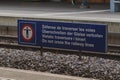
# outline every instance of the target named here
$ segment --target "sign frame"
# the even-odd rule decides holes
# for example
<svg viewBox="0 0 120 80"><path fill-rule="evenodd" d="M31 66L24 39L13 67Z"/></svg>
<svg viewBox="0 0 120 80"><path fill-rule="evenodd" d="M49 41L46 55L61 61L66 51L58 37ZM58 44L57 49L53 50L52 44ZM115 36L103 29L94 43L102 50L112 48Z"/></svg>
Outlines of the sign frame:
<svg viewBox="0 0 120 80"><path fill-rule="evenodd" d="M36 27L35 32L36 36L35 34L35 39L36 43L35 44L31 44L27 43L29 45L39 46L44 47L50 48L54 48L66 50L72 50L81 51L90 52L105 53L108 51L108 26L107 24L91 23L79 22L81 23L76 22L72 23L74 22L60 22L46 21L26 20L18 20L18 24L20 24L20 22L25 23L35 23ZM63 47L66 45L59 45L58 43L58 45L47 43L45 44L43 41L44 37L43 39L43 35L47 34L47 35L48 37L53 36L54 38L56 34L54 35L51 33L48 34L43 32L45 31L43 30L48 30L50 33L50 31L52 32L52 28L50 29L51 28L46 29L48 28L45 29L45 27L49 27L50 26L56 28L53 30L53 34L54 33L56 29L58 31L57 27L60 26L58 27L62 28L62 26L67 28L68 27L70 26L70 28L74 27L74 30L75 28L78 33L80 33L79 31L77 31L77 29L80 29L78 28L81 27L81 33L82 33L85 33L83 34L87 35L87 40L83 40L83 41L84 42L86 43L88 39L88 43L90 40L94 40L93 41L99 43L101 44L99 45L102 46L101 43L102 42L97 42L100 41L102 41L97 38L102 38L100 39L102 39L104 47L104 50L101 50L96 48L94 49L98 49L97 50L92 50L88 48L84 49L84 46L83 49L80 47L76 49L75 49L73 45L72 49L70 46L69 48ZM19 39L19 44L27 45L26 44L26 43L21 43ZM88 31L84 31L82 32L82 28L83 29L87 30L87 26L88 27ZM98 36L99 37L95 37L97 39L92 39L90 38L94 38L94 37L94 36ZM77 39L81 39L81 42L82 42L82 39L85 39L83 38L79 38ZM84 45L91 46L90 44L86 44ZM74 33L74 31L70 31L68 32ZM46 38L47 39L45 40L49 40L51 38ZM66 30L61 30L61 32L63 32ZM74 36L70 36L71 39ZM75 36L80 37L82 36L78 36L77 35ZM57 35L59 34L56 31ZM66 35L62 35L63 37ZM92 43L95 44L96 46L96 43ZM21 26L19 25L18 25L19 27ZM79 26L79 27L77 27L75 26ZM101 31L98 30L100 29ZM97 40L98 41L94 41L96 40ZM76 44L78 43L73 43ZM97 47L100 48L101 48L101 47ZM98 50L99 50L100 51L96 51ZM17 33L19 34L19 32ZM78 34L80 35L82 35L80 34ZM19 36L21 35L17 35ZM66 38L68 38L67 36ZM77 47L76 45L75 47ZM93 26L95 27L92 27ZM103 28L100 28L101 27ZM92 31L89 31L90 30ZM20 37L19 38L20 40ZM64 43L64 40L63 41ZM71 41L72 43L72 40Z"/></svg>
<svg viewBox="0 0 120 80"><path fill-rule="evenodd" d="M28 21L30 22L26 21L28 22L21 20L23 21L19 20L21 21L18 20L18 34L19 38L18 36L18 42L19 44L28 45L36 45L37 41L36 40L37 36L36 35L36 23L34 22ZM23 28L24 27L29 25L31 28L32 30L33 28L33 26L31 26L32 23L34 25L33 35L32 33L32 38L27 40L27 39L24 38L21 30L22 29L23 29ZM33 39L34 39L34 41L33 42L29 42ZM22 25L22 28L20 26L21 26L22 23L23 27ZM33 37L34 37L35 38L33 38Z"/></svg>

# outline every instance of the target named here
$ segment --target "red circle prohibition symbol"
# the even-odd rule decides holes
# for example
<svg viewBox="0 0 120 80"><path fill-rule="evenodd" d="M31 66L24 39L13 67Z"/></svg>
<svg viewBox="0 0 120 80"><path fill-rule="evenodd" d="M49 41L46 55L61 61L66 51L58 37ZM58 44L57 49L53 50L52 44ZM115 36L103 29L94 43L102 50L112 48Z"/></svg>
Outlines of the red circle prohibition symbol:
<svg viewBox="0 0 120 80"><path fill-rule="evenodd" d="M24 24L22 27L21 33L22 35L23 40L28 42L32 40L34 36L34 31L33 27L29 24Z"/></svg>

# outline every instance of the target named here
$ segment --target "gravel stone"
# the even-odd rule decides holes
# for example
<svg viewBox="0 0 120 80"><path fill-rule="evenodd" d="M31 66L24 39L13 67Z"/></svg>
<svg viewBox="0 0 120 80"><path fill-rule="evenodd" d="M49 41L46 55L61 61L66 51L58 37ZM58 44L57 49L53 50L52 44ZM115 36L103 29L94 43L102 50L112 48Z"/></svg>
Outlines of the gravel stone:
<svg viewBox="0 0 120 80"><path fill-rule="evenodd" d="M118 60L113 60L100 58L94 57L88 57L83 56L81 61L77 55L70 55L56 54L49 52L44 52L42 57L39 51L29 51L13 49L0 48L0 66L3 67L7 67L20 69L31 70L37 71L48 72L59 74L71 75L76 76L92 78L103 80L120 80L120 61Z"/></svg>

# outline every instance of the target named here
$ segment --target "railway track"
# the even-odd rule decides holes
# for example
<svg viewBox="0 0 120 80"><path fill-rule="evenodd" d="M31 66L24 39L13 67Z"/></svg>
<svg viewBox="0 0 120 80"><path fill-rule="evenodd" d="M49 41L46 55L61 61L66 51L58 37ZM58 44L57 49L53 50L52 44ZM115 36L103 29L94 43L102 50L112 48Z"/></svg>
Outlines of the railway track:
<svg viewBox="0 0 120 80"><path fill-rule="evenodd" d="M108 51L111 52L120 53L120 45L113 44L109 44L108 47Z"/></svg>
<svg viewBox="0 0 120 80"><path fill-rule="evenodd" d="M18 38L16 36L12 36L0 35L0 42L4 42L9 44L16 43L14 44L18 43ZM113 44L108 44L108 52L111 52L120 53L120 45L118 44L119 45ZM117 35L118 38L118 34L114 34ZM26 48L28 47L27 45ZM113 34L112 35L113 37ZM33 47L33 49L34 49L34 48Z"/></svg>
<svg viewBox="0 0 120 80"><path fill-rule="evenodd" d="M10 36L11 40L14 38L16 41L12 41L14 43L2 42L0 42L0 48L1 46L0 52L1 50L0 58L1 62L0 65L3 66L15 68L20 69L24 69L31 70L48 72L61 74L63 75L67 73L69 75L89 77L102 80L118 80L120 79L119 74L120 65L119 62L120 58L120 54L112 54L112 52L118 52L120 47L119 45L117 45L109 44L109 50L107 50L111 52L105 53L92 53L88 52L72 51L60 50L56 49L44 48L40 47L23 45L19 45L16 43L17 41L17 37L13 37L11 38ZM10 39L6 36L4 37L0 39L2 41L6 41L1 39L3 39L3 38ZM41 51L43 51L44 52L42 56L40 52ZM8 41L10 42L9 39ZM68 55L69 54L71 55ZM81 74L83 75L80 75ZM104 77L101 77L102 76Z"/></svg>
<svg viewBox="0 0 120 80"><path fill-rule="evenodd" d="M19 49L26 50L30 50L35 51L33 50L37 51L35 50L40 50L41 52L46 51L56 52L56 51L61 54L75 54L79 56L82 56L80 55L85 56L89 56L94 57L95 56L103 58L111 59L115 59L119 60L120 58L120 53L119 55L120 51L120 45L109 44L108 47L108 53L96 53L81 51L83 52L79 51L73 51L63 50L51 48L45 48L43 49L42 47L36 46L38 47L34 46L20 45L17 44L17 40L18 40L16 36L4 36L0 35L0 41L1 39L0 46L0 47L4 48ZM42 52L41 55L43 55ZM4 41L6 42L3 42Z"/></svg>
<svg viewBox="0 0 120 80"><path fill-rule="evenodd" d="M66 54L67 55L68 54L77 55L81 57L82 56L88 56L95 57L96 56L97 57L109 59L115 59L120 60L120 54L116 54L104 53L94 53L90 52L92 53L88 52L83 52L85 51L81 52L77 51L73 51L61 50L52 48L50 49L51 48L46 48L42 49L41 47L31 46L21 45L15 44L1 43L0 42L0 47L5 48L18 49L26 50L30 50L34 51L39 50L45 51L56 52L60 54ZM43 55L42 53L41 55Z"/></svg>

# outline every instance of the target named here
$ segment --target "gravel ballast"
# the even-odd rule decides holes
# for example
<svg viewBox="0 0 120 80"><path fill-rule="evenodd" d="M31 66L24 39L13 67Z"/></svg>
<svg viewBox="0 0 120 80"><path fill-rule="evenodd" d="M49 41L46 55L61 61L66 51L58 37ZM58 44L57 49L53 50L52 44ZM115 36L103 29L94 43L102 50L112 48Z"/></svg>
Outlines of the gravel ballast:
<svg viewBox="0 0 120 80"><path fill-rule="evenodd" d="M21 69L30 70L46 72L54 73L58 74L62 74L76 76L92 78L103 80L120 80L120 61L118 60L113 60L100 58L94 57L87 57L83 56L81 61L77 55L72 55L56 54L49 52L44 52L42 57L41 55L40 57L40 52L38 51L29 51L13 49L0 48L0 66L3 67L7 67Z"/></svg>

